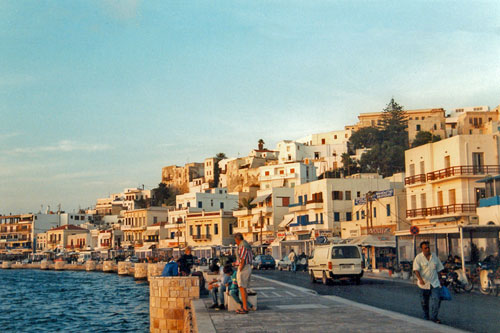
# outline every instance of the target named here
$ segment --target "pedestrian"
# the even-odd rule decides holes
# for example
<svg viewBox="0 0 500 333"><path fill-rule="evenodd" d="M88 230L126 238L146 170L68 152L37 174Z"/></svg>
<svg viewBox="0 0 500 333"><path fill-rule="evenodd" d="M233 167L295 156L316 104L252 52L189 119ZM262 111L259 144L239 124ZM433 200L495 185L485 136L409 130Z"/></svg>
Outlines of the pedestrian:
<svg viewBox="0 0 500 333"><path fill-rule="evenodd" d="M172 257L170 259L169 257L168 263L165 265L163 270L161 276L167 277L172 276L178 276L179 274L179 269L178 265L176 261L176 258Z"/></svg>
<svg viewBox="0 0 500 333"><path fill-rule="evenodd" d="M191 272L191 268L193 267L194 263L194 258L192 254L191 253L191 246L190 248L189 246L185 248L184 253L180 258L178 261L180 274L182 276L189 276Z"/></svg>
<svg viewBox="0 0 500 333"><path fill-rule="evenodd" d="M239 289L237 281L237 272L232 269L231 265L228 265L224 266L224 273L232 279L226 284L226 288L229 292L229 296L231 296L240 306L240 310L241 312L243 308L243 304L240 297ZM253 309L253 305L247 300L247 302L248 308Z"/></svg>
<svg viewBox="0 0 500 333"><path fill-rule="evenodd" d="M236 233L234 237L235 237L235 241L238 246L238 252L237 261L234 265L238 266L237 274L237 278L242 304L242 308L235 312L241 314L245 314L249 311L247 299L248 297L247 288L249 288L251 274L252 272L252 265L253 255L250 244L243 239L243 235L240 233Z"/></svg>
<svg viewBox="0 0 500 333"><path fill-rule="evenodd" d="M436 323L440 323L438 316L440 302L441 282L439 278L439 272L444 269L443 265L437 256L431 253L429 243L427 240L420 243L421 253L416 256L413 263L413 270L418 280L418 285L421 289L421 302L424 313L424 318L427 320L431 320Z"/></svg>
<svg viewBox="0 0 500 333"><path fill-rule="evenodd" d="M296 270L296 255L293 248L290 252L288 256L288 257L291 263L291 269L295 274Z"/></svg>

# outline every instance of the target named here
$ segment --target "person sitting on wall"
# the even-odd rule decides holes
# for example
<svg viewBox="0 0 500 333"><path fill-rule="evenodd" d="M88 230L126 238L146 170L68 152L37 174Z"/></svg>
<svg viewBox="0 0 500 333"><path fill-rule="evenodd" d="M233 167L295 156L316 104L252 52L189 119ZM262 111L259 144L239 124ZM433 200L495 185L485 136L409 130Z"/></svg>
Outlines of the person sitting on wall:
<svg viewBox="0 0 500 333"><path fill-rule="evenodd" d="M224 270L220 267L218 278L213 280L214 281L209 282L208 287L209 292L210 290L210 295L212 296L213 304L210 308L218 310L224 310L224 294L226 290L226 285L231 281L231 277L224 274Z"/></svg>
<svg viewBox="0 0 500 333"><path fill-rule="evenodd" d="M179 267L176 261L176 258L172 257L168 260L168 261L163 270L161 276L167 277L172 276L178 276L179 274Z"/></svg>
<svg viewBox="0 0 500 333"><path fill-rule="evenodd" d="M227 265L223 268L225 276L226 275L228 276L232 279L226 283L226 289L229 290L229 296L233 297L233 298L240 306L239 312L242 312L243 308L243 304L240 297L239 289L237 281L237 271L233 271L232 265ZM253 305L247 300L248 307L249 309L253 309Z"/></svg>

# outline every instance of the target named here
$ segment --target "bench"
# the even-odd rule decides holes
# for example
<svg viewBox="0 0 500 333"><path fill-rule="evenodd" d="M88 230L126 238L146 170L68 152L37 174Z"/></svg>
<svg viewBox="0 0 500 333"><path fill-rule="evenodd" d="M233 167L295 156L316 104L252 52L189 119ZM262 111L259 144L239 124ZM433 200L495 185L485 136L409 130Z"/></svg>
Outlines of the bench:
<svg viewBox="0 0 500 333"><path fill-rule="evenodd" d="M235 311L240 308L240 306L234 299L234 298L229 295L229 291L224 292L224 300L225 306L228 311ZM253 305L253 310L257 310L257 293L251 289L248 289L248 294L247 298L249 302Z"/></svg>

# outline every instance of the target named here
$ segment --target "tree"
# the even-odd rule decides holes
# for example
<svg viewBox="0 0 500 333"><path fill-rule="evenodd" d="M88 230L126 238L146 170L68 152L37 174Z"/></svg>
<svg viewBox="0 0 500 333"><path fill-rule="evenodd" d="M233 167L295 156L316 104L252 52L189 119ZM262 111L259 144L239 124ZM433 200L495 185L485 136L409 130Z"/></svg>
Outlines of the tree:
<svg viewBox="0 0 500 333"><path fill-rule="evenodd" d="M414 141L412 143L412 147L417 147L428 143L435 142L436 142L442 139L439 135L434 135L430 132L426 131L419 131L416 136Z"/></svg>
<svg viewBox="0 0 500 333"><path fill-rule="evenodd" d="M172 192L170 188L166 186L167 185L163 183L159 183L157 188L153 189L152 192L152 205L155 206L170 205L175 204L175 193Z"/></svg>
<svg viewBox="0 0 500 333"><path fill-rule="evenodd" d="M360 130L358 135L350 142L353 146L370 148L370 150L362 155L359 164L362 172L375 172L381 174L385 177L390 176L394 173L404 171L404 153L408 146L408 139L406 114L402 107L398 103L391 99L387 106L384 108L380 128L371 127L371 130Z"/></svg>
<svg viewBox="0 0 500 333"><path fill-rule="evenodd" d="M252 209L256 207L258 205L250 203L255 199L253 198L243 198L239 203L239 209Z"/></svg>
<svg viewBox="0 0 500 333"><path fill-rule="evenodd" d="M219 159L220 160L227 159L227 157L225 153L221 152L220 152L216 154L215 158Z"/></svg>
<svg viewBox="0 0 500 333"><path fill-rule="evenodd" d="M352 134L349 140L349 144L353 149L370 148L376 144L381 142L381 137L382 137L380 129L373 127L367 127L359 129Z"/></svg>
<svg viewBox="0 0 500 333"><path fill-rule="evenodd" d="M357 172L358 171L357 162L353 159L352 159L348 153L343 153L341 156L341 161L343 165L344 175L350 176L352 174Z"/></svg>

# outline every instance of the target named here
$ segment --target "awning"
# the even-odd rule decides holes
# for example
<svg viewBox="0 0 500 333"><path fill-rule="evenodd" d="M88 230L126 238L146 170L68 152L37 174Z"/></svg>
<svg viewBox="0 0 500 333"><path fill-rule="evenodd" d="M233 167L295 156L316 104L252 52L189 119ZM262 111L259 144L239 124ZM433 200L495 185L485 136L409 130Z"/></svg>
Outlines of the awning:
<svg viewBox="0 0 500 333"><path fill-rule="evenodd" d="M135 249L136 252L146 252L152 250L150 249L156 245L154 244L150 245L148 245Z"/></svg>
<svg viewBox="0 0 500 333"><path fill-rule="evenodd" d="M487 182L492 180L496 180L500 179L500 175L495 175L497 176L489 176L482 179L475 181L478 183Z"/></svg>
<svg viewBox="0 0 500 333"><path fill-rule="evenodd" d="M257 204L261 202L263 202L268 199L271 195L272 194L268 194L264 195L258 196L250 203L253 204Z"/></svg>
<svg viewBox="0 0 500 333"><path fill-rule="evenodd" d="M292 217L284 217L283 221L279 224L278 228L284 228L288 226L294 219L293 215Z"/></svg>
<svg viewBox="0 0 500 333"><path fill-rule="evenodd" d="M254 215L252 218L251 223L254 224L259 224L260 222L260 216L258 215Z"/></svg>
<svg viewBox="0 0 500 333"><path fill-rule="evenodd" d="M349 243L350 244L362 246L383 247L389 247L394 248L396 247L395 236L390 235L386 236L380 235L366 235L358 237L352 239Z"/></svg>
<svg viewBox="0 0 500 333"><path fill-rule="evenodd" d="M143 235L148 236L160 235L159 234L159 230L155 229L157 230L146 230Z"/></svg>

